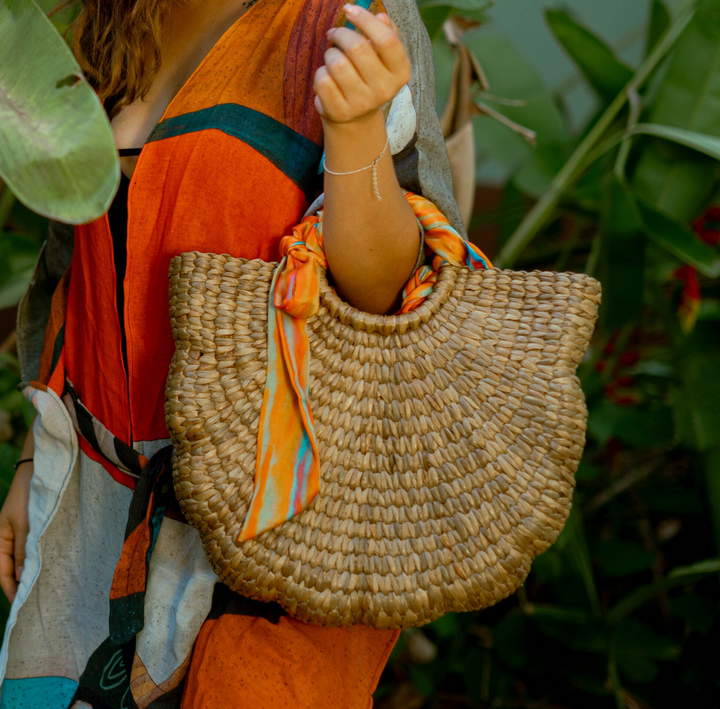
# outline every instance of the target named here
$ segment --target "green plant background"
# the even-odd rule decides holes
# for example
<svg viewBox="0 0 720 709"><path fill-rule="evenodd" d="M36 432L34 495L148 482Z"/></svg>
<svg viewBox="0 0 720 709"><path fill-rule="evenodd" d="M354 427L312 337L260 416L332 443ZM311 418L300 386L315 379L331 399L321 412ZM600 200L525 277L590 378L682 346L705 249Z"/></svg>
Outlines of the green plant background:
<svg viewBox="0 0 720 709"><path fill-rule="evenodd" d="M525 102L522 107L499 102L493 107L539 134L535 149L509 129L486 116L474 119L479 159L491 158L507 176L498 205L476 212L470 229L493 227L497 235L495 262L503 268L587 271L603 281L604 299L600 321L590 350L579 372L589 406L588 445L578 474L572 514L556 545L536 559L526 584L515 595L482 612L447 616L424 628L403 633L375 694L379 709L446 707L608 708L720 707L720 252L712 235L720 230L717 212L702 224L696 221L720 200L720 0L683 0L671 8L659 0L628 0L648 5L643 57L632 66L567 7L547 6L544 20L588 91L595 95L597 110L579 127L569 114L567 92L548 90L535 67L504 33L473 29L462 38L485 68L493 95ZM15 305L26 287L47 223L27 208L6 187L0 194L0 308ZM20 379L10 340L0 347L0 497L7 490L32 411L15 387ZM439 95L444 95L453 55L441 32L442 22L455 14L493 25L493 8L478 0L417 0L435 47Z"/></svg>

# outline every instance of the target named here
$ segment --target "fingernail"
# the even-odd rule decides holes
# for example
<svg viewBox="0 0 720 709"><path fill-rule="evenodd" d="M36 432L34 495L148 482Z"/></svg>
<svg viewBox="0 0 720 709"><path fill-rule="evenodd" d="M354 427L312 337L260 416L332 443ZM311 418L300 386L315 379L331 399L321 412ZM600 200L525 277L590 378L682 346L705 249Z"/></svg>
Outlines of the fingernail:
<svg viewBox="0 0 720 709"><path fill-rule="evenodd" d="M16 580L19 582L21 578L22 573L24 569L24 566L20 566L16 567Z"/></svg>
<svg viewBox="0 0 720 709"><path fill-rule="evenodd" d="M347 4L343 6L343 8L346 14L352 15L356 14L358 10L356 6L352 4Z"/></svg>

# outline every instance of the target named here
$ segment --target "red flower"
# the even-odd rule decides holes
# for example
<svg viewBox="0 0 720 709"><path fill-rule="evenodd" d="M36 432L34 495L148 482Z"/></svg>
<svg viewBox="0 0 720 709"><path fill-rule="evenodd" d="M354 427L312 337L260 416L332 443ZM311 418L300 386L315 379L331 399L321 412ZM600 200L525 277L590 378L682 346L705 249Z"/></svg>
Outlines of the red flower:
<svg viewBox="0 0 720 709"><path fill-rule="evenodd" d="M636 350L626 350L619 356L618 363L619 367L631 367L635 365L639 361L640 357L640 353Z"/></svg>
<svg viewBox="0 0 720 709"><path fill-rule="evenodd" d="M676 269L673 275L683 283L678 310L678 315L682 329L685 333L689 333L694 327L700 308L701 298L701 294L696 272L694 268L688 265L683 265Z"/></svg>
<svg viewBox="0 0 720 709"><path fill-rule="evenodd" d="M702 241L711 246L717 246L720 242L720 204L707 209L705 213L693 223L693 229Z"/></svg>

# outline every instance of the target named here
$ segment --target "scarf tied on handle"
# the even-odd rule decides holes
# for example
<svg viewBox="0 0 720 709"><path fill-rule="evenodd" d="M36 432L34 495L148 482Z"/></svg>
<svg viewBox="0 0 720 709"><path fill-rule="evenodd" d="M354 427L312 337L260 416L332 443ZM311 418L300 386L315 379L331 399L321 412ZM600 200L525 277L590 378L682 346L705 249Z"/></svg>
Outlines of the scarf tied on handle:
<svg viewBox="0 0 720 709"><path fill-rule="evenodd" d="M310 505L320 489L320 467L313 418L309 402L309 342L305 322L319 311L320 292L317 268L328 268L323 246L322 211L304 218L280 244L282 260L274 271L268 306L268 353L267 375L259 421L258 444L254 492L238 542L246 541L288 520ZM434 204L422 196L403 190L423 230L426 258L432 255L432 262L417 269L403 290L403 302L398 314L410 312L419 306L434 289L443 263L475 269L493 268L488 259L472 244L463 239Z"/></svg>

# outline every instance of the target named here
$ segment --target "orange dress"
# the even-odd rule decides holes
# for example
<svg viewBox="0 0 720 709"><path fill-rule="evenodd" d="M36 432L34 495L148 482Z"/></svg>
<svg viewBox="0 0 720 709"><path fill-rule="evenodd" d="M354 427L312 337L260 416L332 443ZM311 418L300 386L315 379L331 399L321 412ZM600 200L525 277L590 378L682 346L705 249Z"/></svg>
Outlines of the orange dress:
<svg viewBox="0 0 720 709"><path fill-rule="evenodd" d="M312 76L323 62L327 29L345 23L341 0L258 0L221 38L172 101L143 148L129 187L123 323L118 317L113 245L107 215L75 229L71 264L53 290L41 358L34 372L23 335L19 344L26 395L37 407L35 475L31 495L31 528L25 573L12 609L0 660L1 707L185 709L273 707L366 709L399 632L311 626L290 618L278 605L252 602L230 592L211 571L196 533L177 510L166 477L153 487L142 474L150 465L167 466L167 459L153 455L168 448L164 387L173 349L168 310L168 270L171 257L192 250L277 261L279 242L302 218L321 190L322 126L313 104ZM400 185L435 202L462 234L463 229L452 194L447 158L435 111L430 44L413 0L374 0L371 11L387 11L397 24L414 67L413 80L386 111L391 149ZM25 298L41 302L36 280ZM122 332L127 342L127 368L123 359Z"/></svg>

